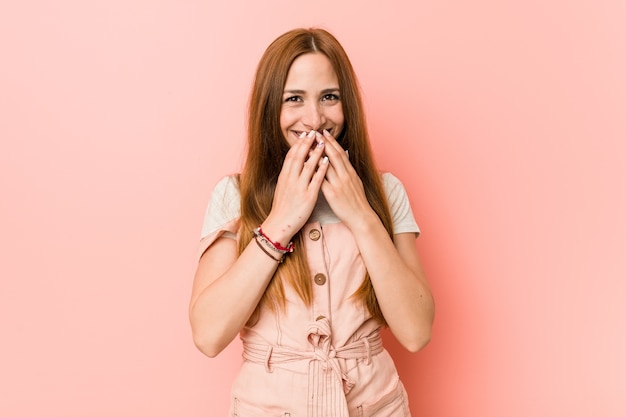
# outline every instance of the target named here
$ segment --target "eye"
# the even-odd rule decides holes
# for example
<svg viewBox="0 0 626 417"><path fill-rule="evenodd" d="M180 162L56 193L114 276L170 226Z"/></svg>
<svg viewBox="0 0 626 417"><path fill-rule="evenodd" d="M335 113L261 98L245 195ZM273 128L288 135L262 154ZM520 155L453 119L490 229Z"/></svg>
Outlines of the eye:
<svg viewBox="0 0 626 417"><path fill-rule="evenodd" d="M326 95L322 96L322 101L339 101L339 96L335 94L330 93L328 94L324 94Z"/></svg>
<svg viewBox="0 0 626 417"><path fill-rule="evenodd" d="M302 97L297 95L292 95L294 96L289 96L284 99L284 102L300 102L302 101Z"/></svg>

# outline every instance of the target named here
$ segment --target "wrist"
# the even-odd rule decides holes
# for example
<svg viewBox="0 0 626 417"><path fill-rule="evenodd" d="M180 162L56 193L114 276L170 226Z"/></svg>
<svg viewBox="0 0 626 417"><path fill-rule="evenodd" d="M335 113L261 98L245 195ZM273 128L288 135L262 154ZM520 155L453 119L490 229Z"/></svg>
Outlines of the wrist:
<svg viewBox="0 0 626 417"><path fill-rule="evenodd" d="M378 225L383 225L380 219L374 210L370 208L364 215L360 216L353 216L345 221L344 222L348 228L352 231L353 234L358 235L366 234Z"/></svg>
<svg viewBox="0 0 626 417"><path fill-rule="evenodd" d="M271 242L286 248L294 235L298 231L293 229L291 226L282 224L274 221L268 217L263 223L259 226L264 234L268 240L271 240Z"/></svg>
<svg viewBox="0 0 626 417"><path fill-rule="evenodd" d="M278 241L276 241L269 237L263 230L261 225L254 229L253 228L253 232L256 237L257 241L261 241L273 250L283 255L294 252L294 246L293 242L289 242L287 245L283 245Z"/></svg>

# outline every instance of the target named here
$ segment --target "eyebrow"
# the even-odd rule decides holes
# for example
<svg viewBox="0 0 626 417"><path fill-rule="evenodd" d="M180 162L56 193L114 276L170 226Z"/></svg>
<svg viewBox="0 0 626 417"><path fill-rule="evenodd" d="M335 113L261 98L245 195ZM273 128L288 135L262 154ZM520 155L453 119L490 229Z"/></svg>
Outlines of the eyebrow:
<svg viewBox="0 0 626 417"><path fill-rule="evenodd" d="M282 93L284 94L288 94L286 93L293 94L306 94L306 91L304 90L286 90ZM338 88L329 88L321 91L321 94L326 94L335 92L339 92L341 90Z"/></svg>

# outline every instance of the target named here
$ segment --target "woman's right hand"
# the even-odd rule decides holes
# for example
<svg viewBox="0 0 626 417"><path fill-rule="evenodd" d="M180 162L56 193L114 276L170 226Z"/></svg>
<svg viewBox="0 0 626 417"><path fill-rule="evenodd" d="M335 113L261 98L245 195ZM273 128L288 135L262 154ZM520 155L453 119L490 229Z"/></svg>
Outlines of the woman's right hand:
<svg viewBox="0 0 626 417"><path fill-rule="evenodd" d="M190 306L190 319L194 340L199 349L207 355L213 357L223 350L236 336L248 320L259 302L275 272L278 265L275 259L270 259L251 239L245 250L239 254L236 241L230 238L220 237L201 256L195 275ZM317 200L328 166L328 161L323 159L324 149L323 138L315 132L295 140L287 154L277 181L272 207L269 215L262 225L263 231L274 241L286 246L293 236L309 218Z"/></svg>
<svg viewBox="0 0 626 417"><path fill-rule="evenodd" d="M263 223L263 231L275 242L286 245L307 221L313 210L328 167L328 160L324 155L324 137L315 131L311 131L307 135L305 131L292 145L286 156L278 178L271 211L268 217Z"/></svg>

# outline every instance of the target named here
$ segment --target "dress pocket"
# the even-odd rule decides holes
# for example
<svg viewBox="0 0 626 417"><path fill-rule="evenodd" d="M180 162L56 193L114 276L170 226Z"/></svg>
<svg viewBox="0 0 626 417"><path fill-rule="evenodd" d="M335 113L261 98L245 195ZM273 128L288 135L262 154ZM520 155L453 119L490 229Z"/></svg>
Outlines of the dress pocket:
<svg viewBox="0 0 626 417"><path fill-rule="evenodd" d="M410 410L408 404L408 396L401 381L398 380L396 387L390 392L374 403L364 403L357 407L357 417L410 417Z"/></svg>
<svg viewBox="0 0 626 417"><path fill-rule="evenodd" d="M231 403L231 410L229 415L233 417L291 417L290 412L283 411L273 408L255 406L244 401L237 397L233 397Z"/></svg>

